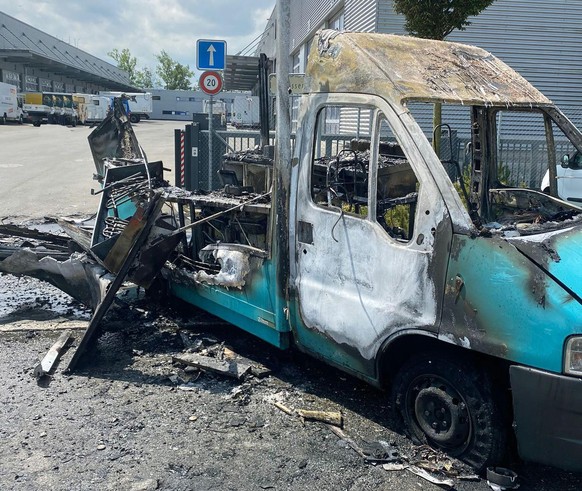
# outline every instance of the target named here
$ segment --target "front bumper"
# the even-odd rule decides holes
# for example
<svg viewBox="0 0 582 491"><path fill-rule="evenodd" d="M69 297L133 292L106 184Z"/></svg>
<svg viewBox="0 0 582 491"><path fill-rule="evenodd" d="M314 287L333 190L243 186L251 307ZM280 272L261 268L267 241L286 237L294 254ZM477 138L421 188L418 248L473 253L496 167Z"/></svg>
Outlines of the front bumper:
<svg viewBox="0 0 582 491"><path fill-rule="evenodd" d="M582 472L582 379L574 378L520 366L510 366L511 385L513 396L514 422L519 454L522 459L555 466L567 470Z"/></svg>

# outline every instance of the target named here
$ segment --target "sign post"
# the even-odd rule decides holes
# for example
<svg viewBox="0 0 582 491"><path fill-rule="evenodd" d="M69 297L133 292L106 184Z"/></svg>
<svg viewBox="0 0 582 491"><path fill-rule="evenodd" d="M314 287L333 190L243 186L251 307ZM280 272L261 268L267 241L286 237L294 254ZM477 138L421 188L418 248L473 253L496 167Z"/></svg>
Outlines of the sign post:
<svg viewBox="0 0 582 491"><path fill-rule="evenodd" d="M223 40L214 40L198 39L196 46L197 70L208 70L203 73L199 80L199 86L201 90L210 96L208 113L209 121L208 153L209 157L208 166L208 186L210 191L212 190L213 172L213 105L214 101L213 97L221 91L223 82L221 74L215 70L224 70L226 66L227 43Z"/></svg>
<svg viewBox="0 0 582 491"><path fill-rule="evenodd" d="M211 191L213 190L213 131L213 103L214 105L213 94L210 95L208 115L209 120L208 151L209 160L208 169L208 190Z"/></svg>
<svg viewBox="0 0 582 491"><path fill-rule="evenodd" d="M212 71L206 71L201 76L199 80L199 85L202 91L210 96L208 113L209 123L208 152L208 188L211 192L213 185L213 113L214 95L218 94L222 89L222 78L219 72Z"/></svg>

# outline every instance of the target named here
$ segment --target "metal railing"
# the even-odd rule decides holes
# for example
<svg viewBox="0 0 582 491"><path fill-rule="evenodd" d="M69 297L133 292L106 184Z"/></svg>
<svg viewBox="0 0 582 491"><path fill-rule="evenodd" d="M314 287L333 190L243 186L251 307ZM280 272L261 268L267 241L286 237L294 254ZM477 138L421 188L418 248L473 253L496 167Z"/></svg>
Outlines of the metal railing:
<svg viewBox="0 0 582 491"><path fill-rule="evenodd" d="M249 130L218 130L213 132L212 147L213 163L208 162L209 150L208 143L209 131L196 129L197 134L192 138L197 148L186 148L183 156L190 167L190 179L185 188L192 190L196 189L213 190L221 187L216 172L221 168L224 155L228 153L255 149L261 142L259 131ZM499 145L499 176L504 178L506 185L539 189L548 165L548 153L546 140L541 139L502 139ZM320 148L319 155L329 157L337 155L339 151L350 146L350 142L355 135L329 135L319 135ZM461 164L463 171L470 165L470 157L464 153L469 139L453 136L453 155ZM572 151L572 145L568 142L556 141L556 158L559 163L562 156ZM449 145L443 140L441 158L448 161L452 157ZM270 131L269 144L275 145L275 133ZM295 135L291 135L291 145L295 146ZM179 164L177 160L177 174L180 175ZM456 172L452 168L447 170L451 173Z"/></svg>

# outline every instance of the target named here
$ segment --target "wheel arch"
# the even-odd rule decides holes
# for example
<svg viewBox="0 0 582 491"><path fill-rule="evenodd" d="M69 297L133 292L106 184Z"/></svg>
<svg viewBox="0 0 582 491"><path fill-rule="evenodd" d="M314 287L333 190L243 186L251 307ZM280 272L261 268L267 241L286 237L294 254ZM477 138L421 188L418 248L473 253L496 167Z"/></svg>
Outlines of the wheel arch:
<svg viewBox="0 0 582 491"><path fill-rule="evenodd" d="M509 374L511 362L443 341L438 339L435 333L409 332L388 340L384 345L378 360L378 370L381 386L389 392L391 405L397 426L408 436L418 443L427 443L432 446L436 446L447 453L452 452L458 458L478 470L487 465L500 464L506 457L517 455L515 436L511 428L513 419ZM467 442L467 447L458 450L458 456L456 448L445 449L430 439L420 423L412 424L406 417L407 412L403 403L402 383L418 363L424 361L439 363L448 362L448 367L456 367L456 371L451 373L461 374L462 380L473 378L481 382L470 387L485 387L483 394L488 396L484 400L490 402L490 425L486 427L478 424L472 428L480 430L473 434ZM465 392L460 385L461 398ZM453 387L457 386L453 379ZM419 436L419 431L425 435Z"/></svg>
<svg viewBox="0 0 582 491"><path fill-rule="evenodd" d="M434 353L449 354L452 358L463 357L474 361L486 368L496 382L509 389L510 385L509 378L509 368L511 362L437 339L436 333L425 331L404 331L387 339L380 348L377 358L377 364L378 384L385 389L390 389L391 380L401 367L410 357L424 353Z"/></svg>

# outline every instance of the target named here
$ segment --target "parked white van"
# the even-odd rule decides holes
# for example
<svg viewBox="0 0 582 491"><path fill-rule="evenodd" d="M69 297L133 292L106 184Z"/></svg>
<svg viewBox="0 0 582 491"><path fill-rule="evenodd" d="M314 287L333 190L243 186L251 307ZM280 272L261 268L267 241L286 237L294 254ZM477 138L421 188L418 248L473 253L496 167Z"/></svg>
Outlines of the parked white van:
<svg viewBox="0 0 582 491"><path fill-rule="evenodd" d="M564 155L561 164L556 167L557 191L560 198L578 205L582 207L582 154L577 151L572 156ZM544 176L541 186L542 191L550 193L550 179L548 170Z"/></svg>
<svg viewBox="0 0 582 491"><path fill-rule="evenodd" d="M17 87L10 84L0 82L0 124L4 124L8 121L15 121L22 124L24 118L23 111L17 96Z"/></svg>

